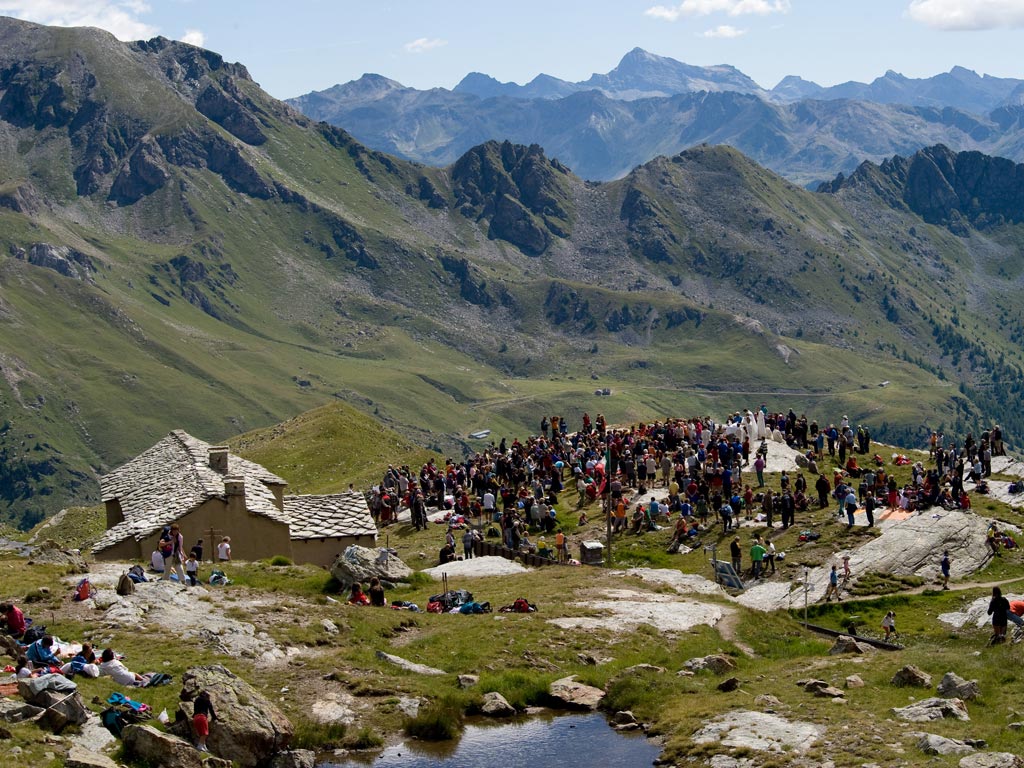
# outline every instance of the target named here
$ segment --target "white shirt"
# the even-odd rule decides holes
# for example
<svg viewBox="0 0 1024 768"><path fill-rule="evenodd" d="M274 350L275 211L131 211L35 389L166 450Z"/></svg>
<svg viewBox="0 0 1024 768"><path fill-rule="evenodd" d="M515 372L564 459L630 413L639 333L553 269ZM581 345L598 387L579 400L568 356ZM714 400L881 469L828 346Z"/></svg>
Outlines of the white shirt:
<svg viewBox="0 0 1024 768"><path fill-rule="evenodd" d="M128 686L137 686L138 684L133 673L125 667L121 661L114 659L114 660L103 662L99 665L100 674L110 676L117 684Z"/></svg>
<svg viewBox="0 0 1024 768"><path fill-rule="evenodd" d="M231 548L229 543L225 542L218 543L218 556L219 560L230 560L230 556Z"/></svg>

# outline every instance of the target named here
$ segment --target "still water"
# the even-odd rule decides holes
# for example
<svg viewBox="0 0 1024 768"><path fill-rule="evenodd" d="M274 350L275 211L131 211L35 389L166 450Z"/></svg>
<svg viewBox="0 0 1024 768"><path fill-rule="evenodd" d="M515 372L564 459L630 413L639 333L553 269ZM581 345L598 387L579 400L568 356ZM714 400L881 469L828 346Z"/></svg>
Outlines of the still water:
<svg viewBox="0 0 1024 768"><path fill-rule="evenodd" d="M321 768L477 768L490 765L505 768L562 768L567 764L601 768L608 766L639 768L651 766L661 750L641 735L619 733L613 730L601 714L529 717L509 723L493 724L483 722L467 725L461 738L455 742L434 743L414 742L392 747L365 759L320 763Z"/></svg>

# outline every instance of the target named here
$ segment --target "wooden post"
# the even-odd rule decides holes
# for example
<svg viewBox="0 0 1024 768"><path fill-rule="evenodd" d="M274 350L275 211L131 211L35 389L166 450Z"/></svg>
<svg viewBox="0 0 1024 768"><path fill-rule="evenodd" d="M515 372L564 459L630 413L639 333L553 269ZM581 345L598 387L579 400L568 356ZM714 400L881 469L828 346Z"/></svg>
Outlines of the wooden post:
<svg viewBox="0 0 1024 768"><path fill-rule="evenodd" d="M221 531L216 530L212 527L207 531L210 538L209 561L214 563L217 562L216 556L217 546L220 540L218 540L222 533Z"/></svg>

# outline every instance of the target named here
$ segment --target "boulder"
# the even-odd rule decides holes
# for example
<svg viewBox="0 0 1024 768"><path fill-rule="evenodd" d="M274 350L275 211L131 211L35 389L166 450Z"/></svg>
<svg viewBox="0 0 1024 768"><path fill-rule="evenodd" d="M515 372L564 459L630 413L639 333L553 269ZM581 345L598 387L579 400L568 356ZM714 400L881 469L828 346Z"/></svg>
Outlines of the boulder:
<svg viewBox="0 0 1024 768"><path fill-rule="evenodd" d="M830 655L836 655L849 653L858 654L865 654L873 652L874 648L869 644L856 640L852 637L844 635L840 635L836 640L829 652Z"/></svg>
<svg viewBox="0 0 1024 768"><path fill-rule="evenodd" d="M162 732L151 726L142 724L133 724L126 727L122 733L125 757L129 760L163 768L231 768L231 761L203 754L196 750L189 741L172 734ZM241 762L247 757L240 753L233 756Z"/></svg>
<svg viewBox="0 0 1024 768"><path fill-rule="evenodd" d="M633 712L628 710L623 711L619 711L614 714L611 721L616 725L623 725L636 724L637 722L636 718Z"/></svg>
<svg viewBox="0 0 1024 768"><path fill-rule="evenodd" d="M472 674L460 674L457 678L457 682L460 689L467 689L473 687L479 683L479 676Z"/></svg>
<svg viewBox="0 0 1024 768"><path fill-rule="evenodd" d="M735 677L729 677L718 684L717 689L723 692L729 692L737 690L740 685L740 680Z"/></svg>
<svg viewBox="0 0 1024 768"><path fill-rule="evenodd" d="M10 699L0 699L0 720L11 723L16 723L33 719L42 715L44 711L41 707L36 706L23 702Z"/></svg>
<svg viewBox="0 0 1024 768"><path fill-rule="evenodd" d="M973 753L976 749L962 741L928 733L922 733L917 743L918 748L926 754L935 755L960 755Z"/></svg>
<svg viewBox="0 0 1024 768"><path fill-rule="evenodd" d="M575 681L575 676L571 676L554 681L550 684L548 694L555 702L566 708L581 710L596 710L601 701L605 697L605 692L598 688L580 683Z"/></svg>
<svg viewBox="0 0 1024 768"><path fill-rule="evenodd" d="M845 697L845 693L842 689L829 685L827 686L814 689L814 694L816 697L836 699Z"/></svg>
<svg viewBox="0 0 1024 768"><path fill-rule="evenodd" d="M1024 768L1024 760L1012 753L1002 753L990 752L988 753L978 753L962 757L959 762L959 768Z"/></svg>
<svg viewBox="0 0 1024 768"><path fill-rule="evenodd" d="M31 703L46 710L39 720L56 733L60 732L68 725L83 725L89 718L89 712L85 706L80 694L76 691L69 693L59 693L52 690L46 690L35 697Z"/></svg>
<svg viewBox="0 0 1024 768"><path fill-rule="evenodd" d="M46 691L64 694L77 692L77 684L60 674L49 674L34 678L23 678L18 680L18 694L29 703L33 703L36 698Z"/></svg>
<svg viewBox="0 0 1024 768"><path fill-rule="evenodd" d="M65 768L119 768L118 764L106 755L88 750L77 745L72 745L68 753L64 764Z"/></svg>
<svg viewBox="0 0 1024 768"><path fill-rule="evenodd" d="M954 698L949 699L934 697L915 702L905 707L893 708L892 712L900 719L912 722L932 722L948 718L966 721L970 719L966 706L962 700Z"/></svg>
<svg viewBox="0 0 1024 768"><path fill-rule="evenodd" d="M339 628L334 622L327 618L326 618L321 621L321 625L326 634L334 636L339 634Z"/></svg>
<svg viewBox="0 0 1024 768"><path fill-rule="evenodd" d="M316 754L313 750L297 749L279 753L273 757L268 768L314 768L316 761Z"/></svg>
<svg viewBox="0 0 1024 768"><path fill-rule="evenodd" d="M53 540L48 539L32 548L29 565L42 563L65 566L69 573L82 574L88 573L89 569L87 564L81 554L75 551L64 548Z"/></svg>
<svg viewBox="0 0 1024 768"><path fill-rule="evenodd" d="M376 654L377 658L381 659L406 671L420 674L437 676L447 674L445 671L422 664L409 661L403 658L378 650Z"/></svg>
<svg viewBox="0 0 1024 768"><path fill-rule="evenodd" d="M735 710L717 716L693 734L692 740L699 744L712 743L726 747L766 752L796 754L805 752L826 734L826 727L806 722L790 721L774 714L741 710Z"/></svg>
<svg viewBox="0 0 1024 768"><path fill-rule="evenodd" d="M483 694L483 702L481 706L481 713L487 716L494 717L507 717L515 715L516 711L500 693L493 691Z"/></svg>
<svg viewBox="0 0 1024 768"><path fill-rule="evenodd" d="M405 563L387 549L382 548L376 549L357 546L350 546L337 558L331 568L331 573L340 583L343 589L348 589L354 582L365 583L375 576L384 581L397 582L406 580L414 573Z"/></svg>
<svg viewBox="0 0 1024 768"><path fill-rule="evenodd" d="M864 680L858 675L854 674L846 677L845 684L847 688L858 688L865 686Z"/></svg>
<svg viewBox="0 0 1024 768"><path fill-rule="evenodd" d="M965 700L972 700L980 697L980 689L977 680L967 681L952 672L947 672L943 677L938 685L937 690L940 696L948 698L957 698Z"/></svg>
<svg viewBox="0 0 1024 768"><path fill-rule="evenodd" d="M782 701L776 697L770 694L760 694L755 697L754 702L762 707L766 713L771 713L783 707L784 705Z"/></svg>
<svg viewBox="0 0 1024 768"><path fill-rule="evenodd" d="M279 709L251 686L221 665L212 665L191 668L183 674L181 695L185 714L191 717L191 703L202 689L208 691L219 716L211 729L207 744L212 755L228 757L244 768L251 768L266 761L275 754L286 749L294 732L292 724Z"/></svg>
<svg viewBox="0 0 1024 768"><path fill-rule="evenodd" d="M931 676L913 665L906 665L895 673L891 680L891 684L898 687L930 687L932 678Z"/></svg>
<svg viewBox="0 0 1024 768"><path fill-rule="evenodd" d="M710 671L715 674L724 674L736 668L736 663L732 658L724 654L712 654L707 656L694 658L690 659L683 664L684 668L694 672L705 670Z"/></svg>

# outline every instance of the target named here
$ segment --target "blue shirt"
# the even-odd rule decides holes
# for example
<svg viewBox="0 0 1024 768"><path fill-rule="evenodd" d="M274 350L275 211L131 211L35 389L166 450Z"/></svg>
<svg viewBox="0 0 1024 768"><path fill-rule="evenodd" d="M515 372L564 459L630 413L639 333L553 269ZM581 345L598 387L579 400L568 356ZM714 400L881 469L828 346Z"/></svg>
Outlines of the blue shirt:
<svg viewBox="0 0 1024 768"><path fill-rule="evenodd" d="M32 643L26 650L26 656L34 665L60 666L62 662L53 652L42 645L42 638Z"/></svg>

